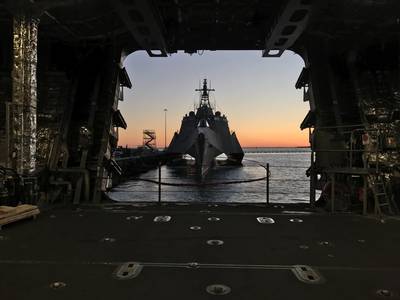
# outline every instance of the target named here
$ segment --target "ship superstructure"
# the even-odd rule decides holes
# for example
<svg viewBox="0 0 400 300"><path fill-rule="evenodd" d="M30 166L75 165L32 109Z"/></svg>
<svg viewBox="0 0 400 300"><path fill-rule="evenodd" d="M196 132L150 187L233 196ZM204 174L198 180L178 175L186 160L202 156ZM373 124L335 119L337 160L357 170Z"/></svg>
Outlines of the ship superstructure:
<svg viewBox="0 0 400 300"><path fill-rule="evenodd" d="M188 115L184 115L181 125L180 131L175 133L173 138L167 150L171 154L188 154L194 158L200 175L203 177L207 174L213 164L215 158L221 154L225 154L229 162L235 164L241 164L244 154L240 144L235 133L230 133L227 117L218 111L214 112L209 99L210 92L215 90L207 87L207 79L204 79L202 88L196 89L200 94L200 101L196 111L191 111Z"/></svg>

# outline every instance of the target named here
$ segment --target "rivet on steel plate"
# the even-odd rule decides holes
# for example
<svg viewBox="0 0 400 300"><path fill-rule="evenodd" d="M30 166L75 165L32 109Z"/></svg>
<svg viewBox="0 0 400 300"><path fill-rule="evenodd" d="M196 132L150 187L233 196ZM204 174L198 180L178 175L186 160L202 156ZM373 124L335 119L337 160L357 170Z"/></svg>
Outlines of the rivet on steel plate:
<svg viewBox="0 0 400 300"><path fill-rule="evenodd" d="M231 288L225 285L221 284L213 284L206 287L206 290L209 294L214 295L220 296L221 295L225 295L231 292Z"/></svg>
<svg viewBox="0 0 400 300"><path fill-rule="evenodd" d="M304 221L302 219L298 218L292 218L294 219L290 219L289 221L295 223L301 223Z"/></svg>
<svg viewBox="0 0 400 300"><path fill-rule="evenodd" d="M392 297L394 295L393 292L389 291L391 290L384 289L380 289L376 291L376 294L381 297Z"/></svg>
<svg viewBox="0 0 400 300"><path fill-rule="evenodd" d="M189 227L191 229L189 230L197 231L202 229L202 227L200 226L193 226Z"/></svg>
<svg viewBox="0 0 400 300"><path fill-rule="evenodd" d="M137 207L146 207L149 205L145 203L135 203L137 204L132 204L132 206Z"/></svg>
<svg viewBox="0 0 400 300"><path fill-rule="evenodd" d="M58 289L66 287L66 283L57 281L58 282L54 282L50 284L50 287L54 289Z"/></svg>
<svg viewBox="0 0 400 300"><path fill-rule="evenodd" d="M126 220L138 220L143 219L143 216L130 216L126 217Z"/></svg>
<svg viewBox="0 0 400 300"><path fill-rule="evenodd" d="M140 263L136 262L127 262L117 267L117 268L114 273L115 277L120 280L124 280L136 278L140 273L142 271L143 267Z"/></svg>
<svg viewBox="0 0 400 300"><path fill-rule="evenodd" d="M274 205L273 208L279 208L283 209L285 207L282 205Z"/></svg>
<svg viewBox="0 0 400 300"><path fill-rule="evenodd" d="M295 211L289 210L285 210L281 212L285 214L301 215L311 215L312 213L313 212L301 211Z"/></svg>
<svg viewBox="0 0 400 300"><path fill-rule="evenodd" d="M335 255L331 254L326 255L330 258L334 258L334 256Z"/></svg>
<svg viewBox="0 0 400 300"><path fill-rule="evenodd" d="M210 217L209 216L208 221L215 222L222 220L218 217Z"/></svg>
<svg viewBox="0 0 400 300"><path fill-rule="evenodd" d="M299 248L305 250L309 249L309 246L307 245L300 245Z"/></svg>
<svg viewBox="0 0 400 300"><path fill-rule="evenodd" d="M168 222L171 220L171 216L156 216L153 221L155 222L159 222L163 223Z"/></svg>
<svg viewBox="0 0 400 300"><path fill-rule="evenodd" d="M101 239L101 242L105 242L112 243L116 241L116 239L115 238L107 237L103 237L105 238Z"/></svg>
<svg viewBox="0 0 400 300"><path fill-rule="evenodd" d="M218 204L209 204L208 207L218 207Z"/></svg>
<svg viewBox="0 0 400 300"><path fill-rule="evenodd" d="M208 240L207 243L208 245L219 246L224 244L225 243L221 240Z"/></svg>
<svg viewBox="0 0 400 300"><path fill-rule="evenodd" d="M365 243L365 240L363 239L358 239L357 242L361 243Z"/></svg>
<svg viewBox="0 0 400 300"><path fill-rule="evenodd" d="M318 242L319 245L324 246L333 246L333 244L331 242L327 241L322 241Z"/></svg>
<svg viewBox="0 0 400 300"><path fill-rule="evenodd" d="M262 224L274 224L275 222L273 218L267 217L257 217L257 221Z"/></svg>
<svg viewBox="0 0 400 300"><path fill-rule="evenodd" d="M200 210L200 213L208 214L212 212L209 210Z"/></svg>
<svg viewBox="0 0 400 300"><path fill-rule="evenodd" d="M199 264L196 262L191 262L186 265L190 268L199 268Z"/></svg>

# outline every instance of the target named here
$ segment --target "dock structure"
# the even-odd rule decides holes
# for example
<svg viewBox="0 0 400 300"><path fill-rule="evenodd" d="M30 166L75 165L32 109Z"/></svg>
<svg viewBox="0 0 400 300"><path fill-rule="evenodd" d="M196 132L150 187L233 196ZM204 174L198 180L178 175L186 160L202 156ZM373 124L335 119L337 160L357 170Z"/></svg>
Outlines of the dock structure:
<svg viewBox="0 0 400 300"><path fill-rule="evenodd" d="M155 130L146 129L144 130L143 131L143 147L147 148L147 150L155 150L157 149L156 134Z"/></svg>
<svg viewBox="0 0 400 300"><path fill-rule="evenodd" d="M378 210L377 214L396 213L399 200L400 156L399 48L398 19L399 2L394 0L382 1L327 1L277 0L244 2L240 0L226 2L201 0L197 3L178 3L158 0L152 1L90 1L78 2L70 0L44 4L26 0L6 1L0 4L1 27L0 66L0 167L11 169L15 187L20 185L19 194L9 196L16 198L22 195L31 195L29 202L47 204L65 202L79 203L83 202L100 203L121 168L115 160L118 142L119 128L126 129L127 124L118 108L119 102L124 100L124 89L132 88L133 84L123 63L126 56L136 51L145 50L150 57L167 57L180 50L189 54L200 53L205 50L260 50L260 59L279 57L288 49L303 57L305 64L294 87L303 90L303 101L308 102L310 109L300 127L310 130L310 143L312 150L310 162L310 204L316 203L316 190L329 183L330 168L375 168L379 174L368 176L367 189L374 192L376 185L384 185L376 194L387 194L374 201L381 204L390 203L390 210ZM227 150L236 161L243 155L234 149ZM341 174L343 183L352 176ZM1 194L11 193L1 187ZM26 184L18 183L21 177ZM380 18L373 17L376 11Z"/></svg>
<svg viewBox="0 0 400 300"><path fill-rule="evenodd" d="M0 297L6 299L179 299L208 299L219 295L230 299L366 299L399 298L399 266L400 136L400 31L399 22L400 0L355 0L317 1L295 0L243 1L85 0L44 1L0 1L0 205L15 207L20 204L38 205L43 213L35 222L4 222L0 234ZM124 89L133 85L123 63L127 55L142 49L151 57L167 57L178 51L202 54L204 50L258 50L263 59L281 56L287 49L303 57L304 65L295 87L303 90L303 100L309 103L310 109L300 126L310 132L310 206L267 207L192 204L147 206L114 204L102 206L106 192L121 169L115 155L118 144L118 129L128 127L117 105L124 99ZM315 199L319 189L323 197Z"/></svg>

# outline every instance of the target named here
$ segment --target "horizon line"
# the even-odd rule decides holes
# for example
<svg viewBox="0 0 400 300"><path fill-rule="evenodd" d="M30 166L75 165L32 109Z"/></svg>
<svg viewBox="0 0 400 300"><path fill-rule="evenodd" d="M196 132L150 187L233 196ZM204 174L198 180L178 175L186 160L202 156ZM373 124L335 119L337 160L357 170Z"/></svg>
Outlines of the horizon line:
<svg viewBox="0 0 400 300"><path fill-rule="evenodd" d="M242 146L242 148L310 148L310 145L306 146ZM129 145L124 146L122 145L118 145L118 147L121 147L126 148L124 147L128 146L128 148L134 148L143 147L143 145L129 146ZM164 149L164 147L157 147L157 149Z"/></svg>

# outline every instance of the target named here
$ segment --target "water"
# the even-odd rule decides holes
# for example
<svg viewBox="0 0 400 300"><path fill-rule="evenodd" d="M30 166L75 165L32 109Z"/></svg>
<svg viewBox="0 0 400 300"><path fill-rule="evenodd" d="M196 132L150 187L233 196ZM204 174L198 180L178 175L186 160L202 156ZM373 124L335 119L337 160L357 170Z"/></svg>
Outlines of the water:
<svg viewBox="0 0 400 300"><path fill-rule="evenodd" d="M305 173L310 164L310 150L306 148L244 148L245 154L242 166L224 166L218 165L207 175L207 182L222 182L261 179L266 176L266 169L259 165L270 164L270 202L295 203L309 201L309 181ZM231 184L222 184L209 186L162 186L162 201L168 202L227 202L250 203L266 203L266 180L252 182ZM136 202L158 201L158 185L154 183L140 180L129 180L109 192L109 197L117 201ZM200 181L196 176L194 168L190 166L163 166L161 172L162 182L177 184L196 184ZM151 170L138 177L141 179L158 181L158 170Z"/></svg>

